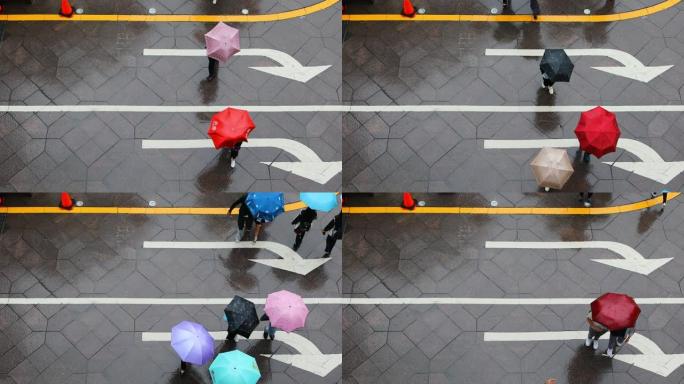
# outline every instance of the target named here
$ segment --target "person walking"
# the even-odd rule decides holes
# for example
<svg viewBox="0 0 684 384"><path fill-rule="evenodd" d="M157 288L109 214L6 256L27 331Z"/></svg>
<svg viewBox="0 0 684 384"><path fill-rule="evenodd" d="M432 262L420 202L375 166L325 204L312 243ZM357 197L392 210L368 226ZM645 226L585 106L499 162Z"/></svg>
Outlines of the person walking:
<svg viewBox="0 0 684 384"><path fill-rule="evenodd" d="M342 213L340 212L326 225L322 231L322 235L326 235L326 233L330 232L326 238L326 245L324 254L322 257L326 258L330 257L331 251L338 239L342 239L343 229L343 222Z"/></svg>
<svg viewBox="0 0 684 384"><path fill-rule="evenodd" d="M535 20L537 20L538 16L540 13L540 7L538 1L539 0L530 0L530 8L532 12L534 21ZM511 0L503 0L502 3L502 8L507 8L511 7ZM550 91L551 94L553 94L553 91Z"/></svg>
<svg viewBox="0 0 684 384"><path fill-rule="evenodd" d="M268 337L272 340L274 340L277 328L273 327L267 314L264 313L260 319L262 321L268 321L268 323L264 329L263 334L263 338L265 341Z"/></svg>
<svg viewBox="0 0 684 384"><path fill-rule="evenodd" d="M596 351L598 348L598 341L601 336L610 330L604 325L593 320L591 310L587 316L587 322L589 326L589 332L585 342L585 347L591 347ZM627 333L627 329L616 330L610 331L609 342L606 352L607 356L612 358L614 356L615 348L623 345Z"/></svg>
<svg viewBox="0 0 684 384"><path fill-rule="evenodd" d="M310 229L313 221L317 219L317 215L316 211L308 207L299 213L297 217L291 222L292 225L299 224L294 230L296 237L295 242L292 248L296 252L301 245L301 244L305 235Z"/></svg>
<svg viewBox="0 0 684 384"><path fill-rule="evenodd" d="M230 214L235 208L239 206L238 216L237 218L238 230L236 234L236 241L240 241L244 238L245 232L250 232L254 221L253 216L246 203L247 194L244 194L230 206L228 213Z"/></svg>
<svg viewBox="0 0 684 384"><path fill-rule="evenodd" d="M219 61L218 60L211 57L208 57L208 68L209 74L207 78L206 77L206 81L211 81L215 80L218 74L219 65Z"/></svg>
<svg viewBox="0 0 684 384"><path fill-rule="evenodd" d="M231 160L230 165L231 169L235 168L236 164L236 158L238 157L241 146L243 142L238 142L236 145L231 148L230 149L230 154Z"/></svg>
<svg viewBox="0 0 684 384"><path fill-rule="evenodd" d="M663 211L666 205L668 199L668 195L669 191L664 189L660 192L662 199L661 211ZM652 198L654 198L660 193L654 192L651 194Z"/></svg>

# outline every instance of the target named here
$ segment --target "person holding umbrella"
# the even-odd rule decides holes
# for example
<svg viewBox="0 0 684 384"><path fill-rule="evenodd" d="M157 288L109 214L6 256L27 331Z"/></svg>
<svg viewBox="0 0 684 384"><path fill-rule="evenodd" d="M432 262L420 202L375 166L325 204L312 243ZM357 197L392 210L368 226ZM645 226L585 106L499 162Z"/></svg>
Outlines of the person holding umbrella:
<svg viewBox="0 0 684 384"><path fill-rule="evenodd" d="M187 369L189 364L203 365L210 361L214 355L214 341L212 337L202 325L187 321L182 321L171 329L171 345L181 359L180 370L180 374L183 375Z"/></svg>
<svg viewBox="0 0 684 384"><path fill-rule="evenodd" d="M216 358L209 367L209 371L212 384L256 384L261 377L259 369L255 359L251 356L237 350L219 353Z"/></svg>
<svg viewBox="0 0 684 384"><path fill-rule="evenodd" d="M275 217L284 212L284 194L281 192L253 192L247 194L245 202L256 222L256 226L253 241L256 242L264 224L272 221Z"/></svg>
<svg viewBox="0 0 684 384"><path fill-rule="evenodd" d="M268 295L264 309L265 313L260 320L269 321L263 332L264 340L268 337L274 341L276 329L280 329L286 332L291 332L297 329L304 327L309 311L300 295L285 290L281 290Z"/></svg>
<svg viewBox="0 0 684 384"><path fill-rule="evenodd" d="M254 219L250 210L246 205L246 201L248 194L244 194L231 205L228 211L229 215L239 205L239 209L237 218L238 230L236 234L236 241L241 241L244 237L245 232L251 231L252 226Z"/></svg>
<svg viewBox="0 0 684 384"><path fill-rule="evenodd" d="M338 206L338 198L336 193L326 192L302 192L300 195L300 200L306 204L308 207L301 211L299 215L292 221L292 225L299 224L295 229L296 239L293 248L296 251L300 246L305 234L309 231L312 223L317 217L316 210L327 212Z"/></svg>
<svg viewBox="0 0 684 384"><path fill-rule="evenodd" d="M235 295L231 301L224 309L224 318L227 323L227 335L226 340L235 341L235 337L238 335L249 338L254 329L258 326L259 320L254 303L240 296Z"/></svg>
<svg viewBox="0 0 684 384"><path fill-rule="evenodd" d="M632 333L641 310L632 297L624 294L612 293L607 293L594 300L591 304L591 309L587 316L587 322L589 326L589 332L584 345L588 347L592 346L594 350L598 350L598 339L609 330L610 334L609 343L606 352L606 356L613 358L616 348L623 345Z"/></svg>
<svg viewBox="0 0 684 384"><path fill-rule="evenodd" d="M589 162L589 155L591 154L599 158L605 155L616 151L619 138L621 134L615 114L599 106L587 111L582 112L575 130L575 134L579 142L580 146L578 150L578 155L585 151L583 158L584 162Z"/></svg>
<svg viewBox="0 0 684 384"><path fill-rule="evenodd" d="M569 82L574 66L563 49L546 49L540 63L540 69L542 76L542 88L548 89L550 95L554 95L554 90L553 85L557 82Z"/></svg>
<svg viewBox="0 0 684 384"><path fill-rule="evenodd" d="M231 161L230 165L231 169L235 167L236 163L236 159L239 153L242 143L248 140L248 135L255 129L255 125L248 111L229 107L218 113L213 116L209 126L208 134L212 141L216 149L226 148L230 150Z"/></svg>
<svg viewBox="0 0 684 384"><path fill-rule="evenodd" d="M231 27L221 22L220 22L205 35L205 44L209 65L208 64L209 76L205 79L212 82L218 75L219 62L225 62L236 53L240 51L240 47L239 30Z"/></svg>
<svg viewBox="0 0 684 384"><path fill-rule="evenodd" d="M340 212L326 225L322 231L322 235L326 235L326 233L330 232L326 238L326 245L324 255L321 257L326 258L330 257L331 252L338 239L342 239L343 229L343 222L342 213Z"/></svg>

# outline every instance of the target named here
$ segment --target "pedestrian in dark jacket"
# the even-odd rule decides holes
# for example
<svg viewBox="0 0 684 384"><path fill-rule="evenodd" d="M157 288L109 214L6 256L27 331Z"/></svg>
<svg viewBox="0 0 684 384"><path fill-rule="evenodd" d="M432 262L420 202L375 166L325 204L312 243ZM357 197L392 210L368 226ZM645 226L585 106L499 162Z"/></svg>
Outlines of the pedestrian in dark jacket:
<svg viewBox="0 0 684 384"><path fill-rule="evenodd" d="M238 230L236 234L236 241L240 241L243 239L245 232L250 232L254 221L253 216L246 203L247 194L244 194L230 206L229 211L229 215L233 210L233 209L239 206L238 216L237 218Z"/></svg>
<svg viewBox="0 0 684 384"><path fill-rule="evenodd" d="M297 251L300 246L305 235L310 229L313 221L317 219L317 215L316 211L308 207L299 213L297 217L290 223L293 225L298 224L294 231L296 235L295 242L293 246L293 250Z"/></svg>
<svg viewBox="0 0 684 384"><path fill-rule="evenodd" d="M343 228L343 224L342 213L339 213L326 225L322 231L324 235L329 232L326 238L326 244L325 251L323 257L325 258L329 257L333 247L338 239L342 239Z"/></svg>

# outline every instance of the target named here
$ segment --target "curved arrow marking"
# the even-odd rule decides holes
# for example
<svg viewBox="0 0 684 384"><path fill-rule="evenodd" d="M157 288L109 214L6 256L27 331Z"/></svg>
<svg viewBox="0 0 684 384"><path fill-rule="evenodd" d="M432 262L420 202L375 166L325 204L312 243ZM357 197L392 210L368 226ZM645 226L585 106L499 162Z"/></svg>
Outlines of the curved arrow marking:
<svg viewBox="0 0 684 384"><path fill-rule="evenodd" d="M684 363L684 354L666 354L650 339L636 332L629 340L628 345L633 347L638 350L641 354L616 354L614 358L624 362L652 372L662 376L667 377ZM557 341L582 340L587 337L587 331L562 331L558 332L484 332L484 341ZM605 339L609 337L608 332L600 338Z"/></svg>
<svg viewBox="0 0 684 384"><path fill-rule="evenodd" d="M273 75L305 83L332 66L331 65L317 66L304 66L294 58L288 54L279 50L269 49L242 49L233 56L256 56L267 57L277 62L281 65L277 67L251 67L249 68ZM143 56L174 56L207 57L206 49L144 49Z"/></svg>
<svg viewBox="0 0 684 384"><path fill-rule="evenodd" d="M326 376L342 363L342 354L323 354L318 347L305 337L295 333L281 332L277 333L276 340L284 343L296 350L299 354L260 354L263 356L268 357L310 372L322 377ZM157 341L170 342L171 338L171 332L142 332L142 341ZM217 332L209 332L212 337L218 341L225 340L228 332L222 331ZM251 333L249 340L263 340L259 331ZM246 339L239 335L237 335L236 340Z"/></svg>
<svg viewBox="0 0 684 384"><path fill-rule="evenodd" d="M682 172L684 171L684 161L667 162L654 150L649 146L637 140L622 138L618 140L617 147L629 152L639 158L641 162L604 162L602 163L614 166L664 184L668 183ZM484 140L484 149L530 149L547 147L566 148L579 147L579 141L576 139L539 139L535 140Z"/></svg>
<svg viewBox="0 0 684 384"><path fill-rule="evenodd" d="M618 268L645 275L648 275L674 258L647 259L631 247L619 242L605 241L576 241L544 242L501 241L487 241L484 248L493 249L599 249L607 249L623 257L623 259L591 259L592 261Z"/></svg>
<svg viewBox="0 0 684 384"><path fill-rule="evenodd" d="M242 148L258 148L271 147L280 149L289 153L298 159L300 162L260 162L263 164L275 167L321 184L325 184L336 175L342 171L342 162L328 162L322 161L318 155L311 149L307 146L295 140L278 138L251 138L242 144ZM182 149L215 148L211 139L197 139L195 140L142 140L142 149Z"/></svg>
<svg viewBox="0 0 684 384"><path fill-rule="evenodd" d="M624 65L621 67L591 67L594 69L646 83L649 82L663 73L673 67L673 65L659 66L646 66L629 53L620 50L612 49L563 49L568 56L603 56L610 57ZM545 49L485 49L485 56L543 56Z"/></svg>
<svg viewBox="0 0 684 384"><path fill-rule="evenodd" d="M251 261L276 268L285 270L302 275L306 275L330 260L330 258L306 259L302 258L299 254L288 247L280 243L268 241L261 241L253 242L249 241L231 242L193 242L171 241L145 241L142 248L153 249L242 249L246 248L255 249L265 249L278 255L282 259L249 259Z"/></svg>

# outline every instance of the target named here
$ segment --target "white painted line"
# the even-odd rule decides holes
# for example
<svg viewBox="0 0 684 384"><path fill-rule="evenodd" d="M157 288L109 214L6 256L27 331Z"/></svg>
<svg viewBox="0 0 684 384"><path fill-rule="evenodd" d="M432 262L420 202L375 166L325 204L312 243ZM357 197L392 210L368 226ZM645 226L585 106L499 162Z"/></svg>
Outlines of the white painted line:
<svg viewBox="0 0 684 384"><path fill-rule="evenodd" d="M607 249L623 257L623 259L591 259L592 261L627 270L636 273L647 275L669 262L673 258L647 259L631 247L622 243L609 241L570 241L548 242L497 241L487 241L484 248L493 249Z"/></svg>
<svg viewBox="0 0 684 384"><path fill-rule="evenodd" d="M602 163L614 166L664 184L668 183L682 172L684 172L684 161L679 161L667 162L654 150L649 146L637 140L622 138L618 140L617 147L629 152L639 158L641 162L604 162ZM484 149L533 149L546 147L563 148L579 147L579 143L577 139L538 139L534 140L484 140Z"/></svg>
<svg viewBox="0 0 684 384"><path fill-rule="evenodd" d="M634 333L627 344L628 345L638 350L642 354L627 354L619 353L613 358L652 372L662 376L667 377L684 363L684 354L665 354L657 344L648 338L638 333ZM587 337L588 331L583 331L536 332L484 332L484 341L489 342L500 341L504 342L509 341L558 341L583 340ZM609 337L608 332L600 338L605 339Z"/></svg>
<svg viewBox="0 0 684 384"><path fill-rule="evenodd" d="M629 53L615 49L590 49L563 49L568 56L601 56L610 57L624 65L621 67L591 67L594 69L646 83L657 77L666 71L673 67L673 65L659 66L646 66ZM544 49L485 49L485 56L532 56L541 57L544 53Z"/></svg>
<svg viewBox="0 0 684 384"><path fill-rule="evenodd" d="M396 113L407 113L411 112L420 113L445 112L463 113L467 112L474 113L572 113L583 112L596 107L596 105L541 106L521 105L380 105L376 106L354 105L324 105L238 106L231 106L257 113L286 113L309 112L343 112ZM33 113L74 112L78 113L101 112L152 113L205 113L218 112L229 106L223 105L189 105L161 106L149 105L145 106L137 105L91 105L0 105L0 113L12 112ZM684 112L684 105L633 105L611 106L602 105L605 109L616 113L625 112Z"/></svg>
<svg viewBox="0 0 684 384"><path fill-rule="evenodd" d="M326 263L331 258L304 259L296 252L289 247L276 242L266 241L261 241L253 242L249 241L231 242L193 242L171 241L145 241L142 248L153 249L246 249L265 249L281 257L283 259L249 259L251 261L302 275L306 275L312 271Z"/></svg>
<svg viewBox="0 0 684 384"><path fill-rule="evenodd" d="M298 159L298 162L262 162L262 164L278 168L321 184L325 184L336 175L342 171L342 161L326 162L321 160L316 153L307 146L295 140L274 138L252 138L242 144L242 148L258 148L271 147L280 149L289 153ZM194 140L142 140L142 149L180 149L215 148L210 139L196 139Z"/></svg>
<svg viewBox="0 0 684 384"><path fill-rule="evenodd" d="M299 354L261 354L268 357L310 372L322 377L327 376L332 370L341 365L342 361L342 354L323 354L314 343L299 334L280 331L278 332L275 340L286 344L297 351ZM142 332L142 342L170 342L171 338L171 332ZM227 334L226 330L217 332L209 332L212 337L217 341L225 340ZM250 336L249 340L262 340L262 336L261 332L255 330ZM238 335L235 340L241 340L246 338Z"/></svg>
<svg viewBox="0 0 684 384"><path fill-rule="evenodd" d="M366 298L354 298L330 297L328 298L303 298L305 303L311 305L508 305L512 306L529 305L588 305L596 298L487 298L453 297ZM145 298L111 297L75 297L53 298L26 298L22 297L0 298L0 305L123 305L225 305L229 302L232 295L226 297L218 298ZM654 297L650 298L635 298L636 302L640 305L684 305L684 297ZM265 304L265 298L251 298L246 298L256 304Z"/></svg>
<svg viewBox="0 0 684 384"><path fill-rule="evenodd" d="M249 68L273 75L305 83L324 71L332 66L331 65L317 66L304 66L292 56L282 51L271 49L242 49L233 56L257 56L266 57L280 64L280 66L270 67L251 67ZM148 56L179 56L206 57L206 49L144 49L143 55Z"/></svg>

